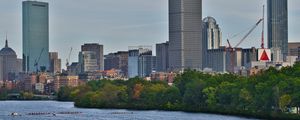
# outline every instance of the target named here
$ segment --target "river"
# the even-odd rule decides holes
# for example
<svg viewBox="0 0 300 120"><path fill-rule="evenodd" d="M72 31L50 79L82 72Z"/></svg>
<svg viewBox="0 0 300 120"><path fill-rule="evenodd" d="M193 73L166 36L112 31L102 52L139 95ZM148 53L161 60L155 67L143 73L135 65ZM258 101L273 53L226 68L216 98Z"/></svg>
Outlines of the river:
<svg viewBox="0 0 300 120"><path fill-rule="evenodd" d="M232 116L216 115L213 114L195 113L177 112L159 111L154 110L150 111L138 111L134 110L114 109L86 109L78 108L74 107L73 102L68 102L46 101L0 101L0 120L250 120L250 119ZM21 116L9 116L13 112L17 112ZM45 115L28 115L34 113L38 112ZM70 113L77 113L75 114L68 114ZM55 115L51 114L55 112Z"/></svg>

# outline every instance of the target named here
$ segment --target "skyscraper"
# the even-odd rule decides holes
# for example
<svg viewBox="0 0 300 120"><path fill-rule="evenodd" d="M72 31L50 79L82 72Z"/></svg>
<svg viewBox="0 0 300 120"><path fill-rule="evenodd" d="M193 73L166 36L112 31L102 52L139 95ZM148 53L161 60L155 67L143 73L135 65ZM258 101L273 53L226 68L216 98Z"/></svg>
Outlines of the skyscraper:
<svg viewBox="0 0 300 120"><path fill-rule="evenodd" d="M92 51L83 51L79 53L79 59L80 71L81 73L88 72L94 72L98 70L97 60L96 55L97 57L96 52Z"/></svg>
<svg viewBox="0 0 300 120"><path fill-rule="evenodd" d="M203 19L202 27L203 43L203 56L206 56L204 57L203 58L203 68L210 67L214 64L210 64L208 63L212 63L212 58L207 57L209 56L211 57L209 54L208 56L208 50L217 49L219 49L221 45L222 35L221 31L219 27L219 26L214 18L209 16ZM213 51L210 51L209 53L213 53ZM215 50L216 53L219 50ZM218 57L217 55L216 57ZM217 61L216 59L215 61ZM214 65L216 65L215 63Z"/></svg>
<svg viewBox="0 0 300 120"><path fill-rule="evenodd" d="M5 47L0 50L0 80L14 80L15 76L16 75L18 71L17 66L17 56L14 50L8 46L8 42L6 39L6 42Z"/></svg>
<svg viewBox="0 0 300 120"><path fill-rule="evenodd" d="M48 3L35 1L23 1L22 9L23 9L22 17L23 21L23 71L28 72L32 72L39 68L44 67L49 70L49 54L48 56L49 50L49 28Z"/></svg>
<svg viewBox="0 0 300 120"><path fill-rule="evenodd" d="M169 0L169 66L170 70L175 71L180 71L187 68L194 69L202 69L202 32L202 0Z"/></svg>
<svg viewBox="0 0 300 120"><path fill-rule="evenodd" d="M222 34L220 29L219 26L214 18L209 16L209 17L204 18L203 20L202 33L203 31L203 43L207 50L208 49L217 49L221 46Z"/></svg>
<svg viewBox="0 0 300 120"><path fill-rule="evenodd" d="M166 72L168 69L168 67L169 63L168 65L169 59L168 61L169 56L168 54L169 42L164 43L156 44L156 71L161 72Z"/></svg>
<svg viewBox="0 0 300 120"><path fill-rule="evenodd" d="M89 44L85 44L81 46L81 51L92 51L96 53L97 64L98 66L97 70L104 70L104 60L103 49L103 45L101 45L97 43L91 43Z"/></svg>
<svg viewBox="0 0 300 120"><path fill-rule="evenodd" d="M267 1L268 9L268 17L268 46L269 48L274 50L281 51L281 55L272 55L275 56L282 56L285 60L285 56L287 56L288 52L288 5L287 1L289 0L269 0Z"/></svg>

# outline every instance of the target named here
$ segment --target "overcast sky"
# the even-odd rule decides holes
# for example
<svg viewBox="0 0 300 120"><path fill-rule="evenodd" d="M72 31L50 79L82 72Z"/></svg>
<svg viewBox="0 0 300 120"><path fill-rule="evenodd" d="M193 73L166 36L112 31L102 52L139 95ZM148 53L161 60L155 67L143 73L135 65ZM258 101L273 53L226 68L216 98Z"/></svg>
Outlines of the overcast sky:
<svg viewBox="0 0 300 120"><path fill-rule="evenodd" d="M57 51L62 59L63 67L70 48L73 47L73 52L71 56L71 61L77 61L78 53L82 44L96 42L104 45L104 53L114 52L122 50L127 50L128 46L145 45L152 45L154 50L156 43L164 42L168 40L168 0L40 0L49 2L50 34L50 51ZM246 30L257 22L262 15L262 7L266 0L203 0L203 17L208 16L213 16L217 21L223 33L223 45L226 45L225 41L229 36ZM9 46L16 51L19 58L21 58L22 48L22 0L0 0L0 47L4 47L5 33L8 32ZM300 0L288 0L289 4L289 41L300 42L299 36L300 18ZM241 46L246 47L259 46L260 35L261 27L258 27ZM232 40L233 45L237 44L239 37Z"/></svg>

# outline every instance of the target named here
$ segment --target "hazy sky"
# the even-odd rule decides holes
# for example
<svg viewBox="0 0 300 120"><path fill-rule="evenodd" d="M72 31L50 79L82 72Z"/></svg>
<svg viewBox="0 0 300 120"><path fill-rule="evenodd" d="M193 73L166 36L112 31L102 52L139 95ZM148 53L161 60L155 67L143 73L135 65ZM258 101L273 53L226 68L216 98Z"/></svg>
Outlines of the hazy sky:
<svg viewBox="0 0 300 120"><path fill-rule="evenodd" d="M168 0L40 0L49 2L50 34L50 51L55 51L59 52L59 57L62 58L62 66L64 67L66 56L68 56L70 47L74 47L71 57L71 61L77 61L78 53L82 44L94 42L99 43L104 45L105 53L114 52L122 50L127 50L128 46L145 45L152 45L154 50L156 43L164 42L168 40ZM255 24L262 15L262 5L267 2L264 0L203 0L203 17L208 16L213 16L217 21L223 33L223 43L225 46L225 41L230 35L244 31ZM5 33L8 32L9 46L16 51L19 58L21 58L22 48L22 0L0 0L0 47L4 47ZM299 28L300 26L300 0L288 0L289 4L289 41L295 41L300 42ZM260 35L261 27L258 27L242 45L244 47L259 46ZM235 45L241 36L232 40L232 44Z"/></svg>

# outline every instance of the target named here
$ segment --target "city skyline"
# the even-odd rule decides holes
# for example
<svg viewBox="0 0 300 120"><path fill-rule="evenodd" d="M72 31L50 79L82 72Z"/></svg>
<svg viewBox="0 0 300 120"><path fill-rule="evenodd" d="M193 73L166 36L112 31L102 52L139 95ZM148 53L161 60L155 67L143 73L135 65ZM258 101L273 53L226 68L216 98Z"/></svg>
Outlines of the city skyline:
<svg viewBox="0 0 300 120"><path fill-rule="evenodd" d="M116 1L95 1L91 0L83 2L74 2L71 7L66 4L71 0L57 1L42 0L49 3L50 35L50 51L59 52L59 57L62 58L62 65L64 65L66 57L68 56L68 50L72 47L75 49L71 56L71 62L77 61L77 54L80 50L80 45L87 43L98 43L104 45L104 52L105 54L118 51L127 50L128 46L141 45L151 45L154 47L156 43L164 42L168 40L168 0L143 1L139 0L130 0L124 1L124 4L111 4ZM223 46L224 44L224 39L229 37L229 33L233 34L244 30L252 25L261 15L262 7L262 3L266 4L266 1L254 0L241 2L237 0L220 1L216 0L203 0L203 18L207 16L214 16L222 29L223 35ZM21 15L22 1L1 1L0 8L1 8L0 13L6 19L0 20L0 41L5 40L5 33L8 32L8 38L12 48L17 52L18 58L22 58L22 37L21 26L22 20ZM293 0L289 0L289 41L299 41L297 37L297 27L300 24L296 22L299 18L300 9L295 7L299 1ZM256 30L256 32L251 35L250 38L260 40L260 30ZM249 44L255 44L246 40L242 46ZM235 22L239 21L240 25L230 26L237 23ZM76 16L76 13L83 14L82 16ZM0 46L4 46L4 42L0 42ZM117 10L113 9L114 6L120 8ZM227 6L231 7L220 7L220 5ZM61 43L68 43L68 45L60 44ZM93 8L100 5L98 9ZM103 5L103 10L99 9ZM122 18L122 21L116 19ZM232 18L233 14L236 18ZM206 6L214 6L215 7L208 7ZM236 39L232 41L235 43ZM117 42L121 44L114 44ZM250 14L242 13L246 12ZM254 45L257 47L260 45ZM247 5L246 7L242 5ZM69 11L74 11L73 13Z"/></svg>

